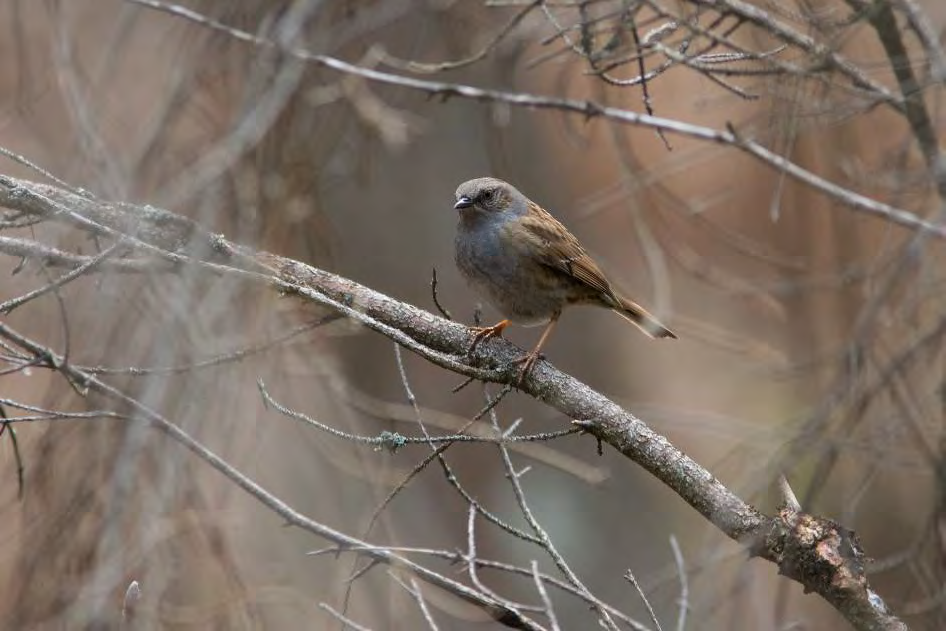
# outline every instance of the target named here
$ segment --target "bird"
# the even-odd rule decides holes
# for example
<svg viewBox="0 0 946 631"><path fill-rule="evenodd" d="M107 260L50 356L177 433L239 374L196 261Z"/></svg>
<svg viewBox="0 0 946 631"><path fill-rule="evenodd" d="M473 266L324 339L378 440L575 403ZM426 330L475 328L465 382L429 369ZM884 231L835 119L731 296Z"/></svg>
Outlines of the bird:
<svg viewBox="0 0 946 631"><path fill-rule="evenodd" d="M521 364L517 384L521 384L541 354L541 350L566 307L585 304L608 308L636 326L651 338L677 338L676 334L635 302L619 294L573 234L558 220L508 182L492 177L481 177L463 182L456 190L454 208L459 215L455 240L455 262L461 274L472 288L491 304L503 317L496 325L471 328L475 335L469 352L486 339L503 336L503 331L512 323L524 326L546 325L533 350L514 361Z"/></svg>

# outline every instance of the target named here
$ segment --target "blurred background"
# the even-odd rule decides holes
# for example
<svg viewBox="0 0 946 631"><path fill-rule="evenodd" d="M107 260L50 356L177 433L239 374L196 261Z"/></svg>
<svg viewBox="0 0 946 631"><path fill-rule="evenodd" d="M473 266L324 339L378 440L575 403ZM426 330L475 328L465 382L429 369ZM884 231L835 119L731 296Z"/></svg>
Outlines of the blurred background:
<svg viewBox="0 0 946 631"><path fill-rule="evenodd" d="M489 174L508 180L568 225L622 289L670 324L681 340L655 343L604 310L570 309L544 351L553 364L619 401L764 512L776 510L773 480L784 471L807 511L832 517L857 532L871 558L871 585L914 629L943 629L944 491L942 241L846 207L733 148L596 118L428 94L362 80L244 42L183 15L128 1L6 1L0 8L0 145L104 199L164 206L240 243L311 263L433 312L432 269L440 302L460 321L472 324L478 300L453 268L454 188L465 179ZM116 370L103 376L168 416L292 507L333 528L383 545L462 550L467 546L467 504L431 465L389 503L368 535L369 519L387 495L430 451L413 445L391 454L318 432L264 408L255 381L262 378L279 401L346 432L419 434L391 340L340 320L270 345L325 312L235 281L184 272L172 275L87 277L4 317L5 323L83 364ZM144 426L98 419L16 426L26 477L21 494L8 434L0 439L0 626L8 629L117 628L127 586L142 586L130 628L342 629L323 602L368 629L427 629L416 603L383 566L349 579L368 563L349 553L310 555L330 544L292 528L185 450ZM387 72L491 89L584 99L643 113L646 101L657 116L716 129L727 125L832 182L935 221L944 208L916 138L902 114L828 64L746 22L679 3L665 10L774 60L740 56L713 77L678 64L640 84L619 84L640 74L635 41L671 19L634 2L268 1L198 0L178 6L268 39ZM587 437L572 436L513 453L533 510L573 569L595 595L648 624L647 610L624 575L631 570L666 630L677 623L683 581L690 629L834 629L847 625L829 606L746 553L640 468ZM943 134L942 85L931 78L938 62L917 33L946 26L946 6L932 0L908 3L926 21L897 20L908 54L892 65L873 27L846 2L755 3L776 20L837 51L872 82L900 94L892 66L914 68L935 139ZM405 374L430 429L455 431L485 404L482 385L450 392L462 379L404 352ZM495 445L456 444L446 455L463 487L496 514L524 527ZM0 374L0 396L49 408L96 411L108 403L79 395L58 375L39 369ZM556 572L543 552L483 522L476 531L479 555ZM525 434L566 428L571 419L514 392L496 409L504 427L521 418ZM499 627L443 591L423 589L442 630ZM0 260L0 302L47 282L45 270L4 255ZM45 224L15 232L72 251L95 252L96 243L68 227ZM564 629L597 629L593 613L578 599L553 594ZM510 598L536 603L533 582L483 570L484 583ZM183 367L255 345L267 347L236 362L137 377L129 367ZM39 181L38 173L2 157L0 172ZM510 340L529 349L539 331L514 328ZM655 72L667 58L650 47L643 67ZM652 38L679 47L683 28ZM433 565L461 581L465 570L444 562Z"/></svg>

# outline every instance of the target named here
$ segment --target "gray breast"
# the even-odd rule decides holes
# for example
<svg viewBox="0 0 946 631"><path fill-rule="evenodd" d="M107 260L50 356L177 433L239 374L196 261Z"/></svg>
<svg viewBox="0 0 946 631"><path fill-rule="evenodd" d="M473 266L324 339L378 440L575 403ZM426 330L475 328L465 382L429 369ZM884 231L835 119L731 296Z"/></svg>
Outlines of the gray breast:
<svg viewBox="0 0 946 631"><path fill-rule="evenodd" d="M502 242L502 231L488 220L463 220L459 222L455 243L456 264L463 275L474 289L505 317L521 325L529 326L545 323L563 307L563 299L550 283L552 270L514 251Z"/></svg>

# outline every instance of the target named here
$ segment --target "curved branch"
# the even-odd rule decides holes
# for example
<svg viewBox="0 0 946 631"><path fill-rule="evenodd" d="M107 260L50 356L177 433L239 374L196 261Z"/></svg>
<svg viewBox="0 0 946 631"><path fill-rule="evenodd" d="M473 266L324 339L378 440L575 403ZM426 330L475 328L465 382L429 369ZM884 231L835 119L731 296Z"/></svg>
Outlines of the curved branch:
<svg viewBox="0 0 946 631"><path fill-rule="evenodd" d="M282 293L292 293L330 307L384 335L438 366L486 381L514 384L520 375L514 362L522 350L499 338L480 345L472 356L467 353L473 336L466 327L390 297L348 279L272 253L255 252L231 242L169 212L126 204L103 203L51 186L0 176L0 206L53 221L67 221L78 227L120 240L126 247L161 251L171 260L265 284ZM863 566L865 558L853 533L834 522L788 508L770 518L741 499L714 476L631 413L598 392L543 360L538 362L520 388L570 418L583 429L646 469L730 538L748 547L753 554L778 564L780 571L826 599L858 629L906 629L869 588ZM0 335L44 359L44 365L64 372L73 382L129 400L97 377L71 366L0 324ZM229 476L241 476L215 456L198 450L191 439L155 411L139 407L154 424ZM277 500L264 502L296 524L306 519ZM258 490L241 477L231 478L259 499ZM187 225L189 240L182 241L181 225ZM343 535L332 532L333 541Z"/></svg>

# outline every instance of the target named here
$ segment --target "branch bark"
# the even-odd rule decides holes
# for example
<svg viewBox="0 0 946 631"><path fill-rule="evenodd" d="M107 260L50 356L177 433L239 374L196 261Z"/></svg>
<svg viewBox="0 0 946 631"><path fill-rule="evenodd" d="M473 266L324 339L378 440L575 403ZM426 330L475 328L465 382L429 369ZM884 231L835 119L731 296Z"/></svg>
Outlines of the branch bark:
<svg viewBox="0 0 946 631"><path fill-rule="evenodd" d="M189 219L152 207L99 201L92 197L53 186L0 176L0 206L32 218L65 223L121 244L117 251L154 256L177 265L196 265L212 273L235 276L330 307L376 331L439 366L467 376L496 383L515 383L519 373L513 361L522 351L501 338L480 345L472 355L467 352L473 337L466 327L390 297L348 279L278 255L246 248L208 231ZM864 570L864 555L853 532L832 521L787 507L770 517L746 503L705 469L638 418L603 395L544 361L538 362L520 388L575 421L582 429L647 470L731 539L747 547L752 554L777 564L780 572L822 596L857 629L883 630L906 629L905 625L887 610L880 598L870 590ZM237 474L187 443L187 438L165 428L163 417L149 410L147 418L227 475ZM64 255L50 257L48 248L37 247L38 259L48 264L78 267L89 262ZM19 256L31 256L23 244L0 241L0 251ZM71 381L108 389L108 385L92 375L68 374ZM122 259L116 251L112 265L100 267L99 274L118 266L126 274L136 268L113 263ZM65 372L76 371L60 358L45 365ZM264 501L253 487L238 477L239 486ZM265 500L269 507L292 510ZM0 333L11 335L5 326Z"/></svg>

